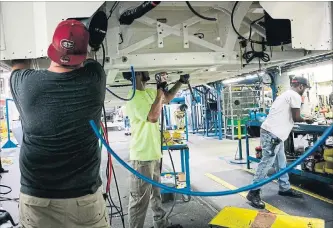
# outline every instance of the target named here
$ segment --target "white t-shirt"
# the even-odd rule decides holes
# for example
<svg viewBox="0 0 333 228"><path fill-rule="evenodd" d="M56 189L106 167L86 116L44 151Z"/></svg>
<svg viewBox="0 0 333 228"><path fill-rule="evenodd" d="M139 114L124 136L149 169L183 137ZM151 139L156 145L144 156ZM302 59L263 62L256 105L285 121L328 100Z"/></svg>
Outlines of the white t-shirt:
<svg viewBox="0 0 333 228"><path fill-rule="evenodd" d="M293 127L294 123L292 116L291 108L301 108L301 96L296 92L292 90L288 90L283 93L279 96L277 98L273 103L268 115L266 119L263 123L261 127L265 130L270 132L276 136L283 141L287 139Z"/></svg>

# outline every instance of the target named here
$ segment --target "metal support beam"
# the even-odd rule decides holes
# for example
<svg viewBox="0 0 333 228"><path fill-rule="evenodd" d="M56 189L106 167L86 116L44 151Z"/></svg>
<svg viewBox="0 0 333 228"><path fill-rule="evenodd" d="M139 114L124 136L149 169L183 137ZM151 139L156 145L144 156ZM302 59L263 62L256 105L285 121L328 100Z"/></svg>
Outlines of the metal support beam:
<svg viewBox="0 0 333 228"><path fill-rule="evenodd" d="M163 40L163 36L164 30L162 28L162 23L158 22L156 25L157 33L157 40L158 48L163 48L164 46Z"/></svg>
<svg viewBox="0 0 333 228"><path fill-rule="evenodd" d="M107 77L106 85L107 83L107 85L111 85L113 84L116 77L119 72L119 70L117 69L110 69L112 70L108 70ZM129 68L128 71L130 70Z"/></svg>
<svg viewBox="0 0 333 228"><path fill-rule="evenodd" d="M204 40L192 35L189 35L187 32L186 38L191 42L198 45L214 51L223 51L225 50L221 47L217 45ZM169 35L173 35L180 36L182 35L182 29L186 33L188 30L189 25L186 23L182 23L182 25L180 28L176 28L169 26L165 24L160 23L161 28Z"/></svg>
<svg viewBox="0 0 333 228"><path fill-rule="evenodd" d="M188 32L188 28L186 23L183 23L182 31L183 33L183 47L185 48L189 48L189 42L188 35L189 37Z"/></svg>
<svg viewBox="0 0 333 228"><path fill-rule="evenodd" d="M110 69L115 68L122 70L127 69L132 65L137 69L151 69L158 68L191 67L197 67L195 68L211 66L218 64L237 64L239 61L235 55L226 56L225 53L219 52L198 52L194 53L188 52L190 53L162 53L144 54L130 55L126 55L126 61L122 58L113 59L112 63L105 65L106 69Z"/></svg>
<svg viewBox="0 0 333 228"><path fill-rule="evenodd" d="M180 31L184 23L188 27L201 21L202 19L196 16L195 16L191 18L171 27L165 24L160 24L164 26L163 30L164 30L162 34L159 34L161 39L166 37L172 34L177 36L181 36L181 31ZM158 37L158 33L156 33L156 34L146 38L121 50L118 52L122 55L125 55L140 49L155 42L157 42ZM158 23L157 21L146 16L137 19L136 21L147 25L153 27ZM192 36L188 38L190 41L199 45L205 45L207 46L212 43L210 43L206 41L204 41L194 36ZM216 45L215 46L219 48L215 50L223 49L222 48Z"/></svg>
<svg viewBox="0 0 333 228"><path fill-rule="evenodd" d="M217 116L218 129L219 133L219 140L222 140L223 137L222 132L222 109L221 105L222 99L221 95L222 91L222 87L221 83L217 83L217 107L218 111Z"/></svg>
<svg viewBox="0 0 333 228"><path fill-rule="evenodd" d="M188 68L192 67L197 69L207 67L229 65L235 65L240 64L240 61L236 54L226 54L223 52L190 52L186 53L161 53L139 54L133 54L120 57L113 59L111 63L106 63L105 66L106 69L111 69L128 70L132 64L136 69L145 70L151 70L165 68L171 69ZM294 59L302 57L304 55L303 52L293 52L286 51L282 52L275 52L272 57L269 65L279 61L285 61L289 59ZM251 62L253 66L253 64L258 62L257 58ZM246 67L243 71L248 71L250 67Z"/></svg>
<svg viewBox="0 0 333 228"><path fill-rule="evenodd" d="M252 3L253 2L239 2L235 10L233 19L235 28L238 32L239 31L241 24L249 9ZM228 35L225 43L224 48L228 50L233 51L238 40L238 36L234 30L230 22L229 26Z"/></svg>
<svg viewBox="0 0 333 228"><path fill-rule="evenodd" d="M9 65L4 61L0 61L0 69L4 71L11 71L11 66Z"/></svg>
<svg viewBox="0 0 333 228"><path fill-rule="evenodd" d="M218 32L220 40L220 46L223 47L224 47L228 34L229 30L228 28L228 24L230 24L230 16L222 12L219 12L217 16L218 24Z"/></svg>
<svg viewBox="0 0 333 228"><path fill-rule="evenodd" d="M119 51L120 36L119 34L123 31L120 31L120 26L114 23L108 26L112 28L109 28L108 31L106 38L105 37L107 47L106 48L107 56L111 58L112 59L118 57ZM125 44L127 38L130 37L128 33L127 34L123 34L123 38L125 38L125 40L122 40L124 45L124 42ZM113 22L115 20L109 20Z"/></svg>

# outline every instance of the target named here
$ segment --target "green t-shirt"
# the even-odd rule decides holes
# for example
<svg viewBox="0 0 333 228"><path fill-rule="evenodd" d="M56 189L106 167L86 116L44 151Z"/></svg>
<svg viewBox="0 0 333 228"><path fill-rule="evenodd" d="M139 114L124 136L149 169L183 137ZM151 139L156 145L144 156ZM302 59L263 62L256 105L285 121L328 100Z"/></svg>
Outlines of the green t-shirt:
<svg viewBox="0 0 333 228"><path fill-rule="evenodd" d="M159 123L151 123L147 120L149 112L154 101L156 97L157 93L156 89L145 89L145 91L136 90L136 93L134 97L131 101L127 102L126 108L126 112L130 120L131 130L130 155L130 160L146 161L159 160L161 157L161 143L160 134ZM129 92L129 98L132 94L132 91Z"/></svg>

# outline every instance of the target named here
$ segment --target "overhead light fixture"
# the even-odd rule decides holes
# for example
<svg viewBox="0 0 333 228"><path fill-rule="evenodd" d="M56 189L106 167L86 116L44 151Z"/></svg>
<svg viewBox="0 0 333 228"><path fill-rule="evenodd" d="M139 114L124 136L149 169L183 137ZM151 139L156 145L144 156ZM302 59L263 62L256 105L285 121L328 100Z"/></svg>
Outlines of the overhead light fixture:
<svg viewBox="0 0 333 228"><path fill-rule="evenodd" d="M246 76L245 79L253 79L258 78L258 75L256 74L250 74Z"/></svg>
<svg viewBox="0 0 333 228"><path fill-rule="evenodd" d="M259 77L260 75L261 77L265 75L267 73L264 71L259 71L258 73Z"/></svg>
<svg viewBox="0 0 333 228"><path fill-rule="evenodd" d="M234 83L239 82L245 79L244 77L235 77L237 78L233 78L227 79L222 81L223 84L230 84Z"/></svg>

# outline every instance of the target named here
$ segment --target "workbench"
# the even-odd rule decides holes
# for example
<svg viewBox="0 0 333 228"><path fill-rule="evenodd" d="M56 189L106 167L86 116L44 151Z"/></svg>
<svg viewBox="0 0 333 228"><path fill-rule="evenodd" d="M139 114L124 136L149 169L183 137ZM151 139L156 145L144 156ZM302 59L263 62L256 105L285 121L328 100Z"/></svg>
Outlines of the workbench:
<svg viewBox="0 0 333 228"><path fill-rule="evenodd" d="M288 138L285 143L285 148L286 154L290 153L291 154L295 153L294 142L295 135L312 135L315 141L322 135L329 126L327 125L312 125L308 124L298 123L299 124L295 124ZM314 179L325 183L332 184L333 184L333 175L322 174L318 173L314 173L297 169L292 172L298 175L304 176L308 178Z"/></svg>
<svg viewBox="0 0 333 228"><path fill-rule="evenodd" d="M295 124L292 130L288 139L286 140L285 145L285 150L288 151L293 152L294 150L294 135L296 134L300 134L304 135L308 134L312 135L316 138L322 135L324 132L329 126L321 125L298 124L297 124ZM332 175L326 175L318 173L314 173L296 168L295 168L291 170L291 173L302 176L319 181L330 184L333 184L333 179ZM246 133L246 145L247 165L247 169L250 169L250 164L251 162L255 162L259 163L260 159L250 156L249 139L247 132ZM248 126L254 126L249 121L246 125L246 130ZM261 124L257 122L256 125L261 125Z"/></svg>

